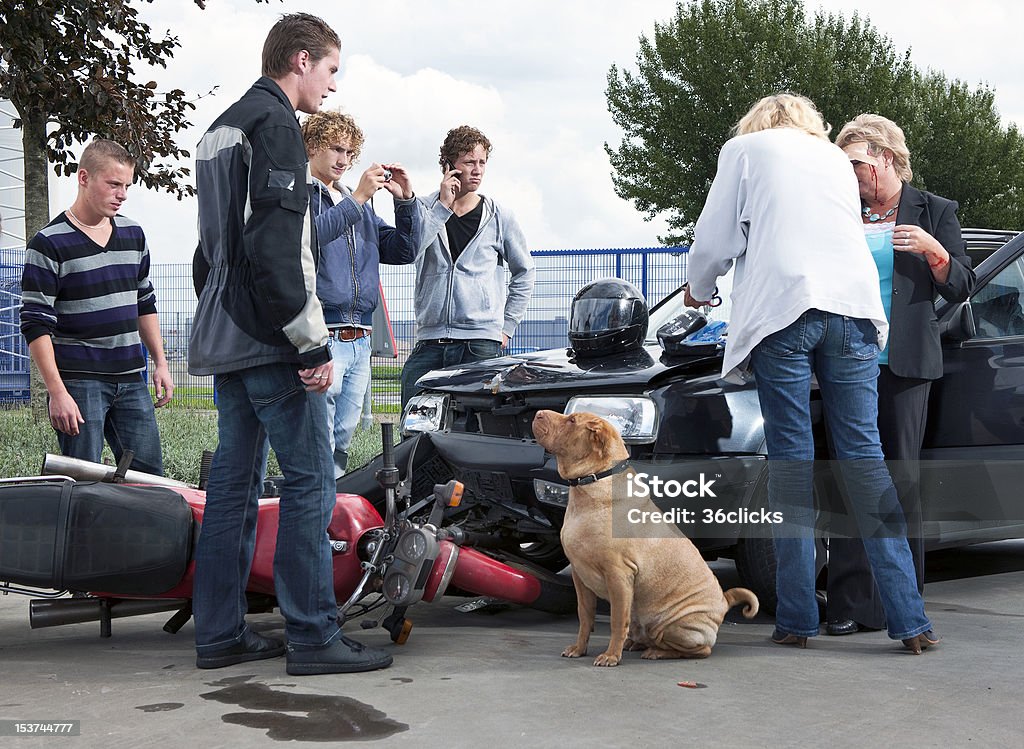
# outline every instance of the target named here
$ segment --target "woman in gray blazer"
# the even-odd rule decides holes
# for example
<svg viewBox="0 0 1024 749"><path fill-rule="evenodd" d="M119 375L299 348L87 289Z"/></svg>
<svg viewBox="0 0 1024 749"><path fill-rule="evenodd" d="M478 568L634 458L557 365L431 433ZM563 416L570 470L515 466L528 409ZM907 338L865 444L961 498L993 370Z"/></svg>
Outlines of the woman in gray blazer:
<svg viewBox="0 0 1024 749"><path fill-rule="evenodd" d="M852 162L860 188L865 232L879 271L882 299L890 324L889 343L880 358L878 423L883 451L890 466L907 522L907 534L913 556L919 591L924 589L924 549L918 464L924 434L931 381L943 376L942 354L934 305L936 294L954 303L967 299L976 283L956 215L957 202L911 187L910 156L902 130L893 121L875 114L861 114L842 128L836 140ZM834 538L830 540L826 632L837 636L885 627L884 615L860 538Z"/></svg>

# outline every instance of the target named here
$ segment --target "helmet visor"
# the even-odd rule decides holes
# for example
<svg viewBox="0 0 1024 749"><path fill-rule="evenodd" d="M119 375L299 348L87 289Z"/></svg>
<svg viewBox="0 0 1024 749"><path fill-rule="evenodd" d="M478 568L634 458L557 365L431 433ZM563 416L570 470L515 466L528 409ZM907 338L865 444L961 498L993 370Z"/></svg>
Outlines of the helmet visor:
<svg viewBox="0 0 1024 749"><path fill-rule="evenodd" d="M636 304L641 304L640 300L634 299L604 299L577 299L572 306L569 329L570 333L591 333L596 334L627 327L634 322L634 313Z"/></svg>

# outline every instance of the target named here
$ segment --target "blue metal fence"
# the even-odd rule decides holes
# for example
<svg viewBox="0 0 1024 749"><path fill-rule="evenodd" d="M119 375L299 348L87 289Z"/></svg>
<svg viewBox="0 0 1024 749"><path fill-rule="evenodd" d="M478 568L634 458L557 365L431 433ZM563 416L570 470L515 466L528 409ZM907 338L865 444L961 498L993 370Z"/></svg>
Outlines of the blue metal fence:
<svg viewBox="0 0 1024 749"><path fill-rule="evenodd" d="M0 250L0 403L27 403L30 395L30 382L28 348L19 326L19 312L21 301L21 283L23 251Z"/></svg>
<svg viewBox="0 0 1024 749"><path fill-rule="evenodd" d="M534 292L528 311L511 345L512 352L532 351L565 346L570 304L575 293L586 284L599 278L614 276L630 281L640 289L651 307L678 287L686 278L686 248L651 248L533 251L537 272ZM200 406L212 406L212 378L190 376L187 372L187 345L196 304L189 263L154 265L150 274L157 293L161 327L172 376L178 390L174 401L191 401ZM381 277L396 343L396 358L373 357L374 372L373 395L374 410L396 410L399 402L398 375L416 340L413 306L414 266L381 266ZM0 258L0 403L28 400L28 352L18 328L18 315L22 254Z"/></svg>

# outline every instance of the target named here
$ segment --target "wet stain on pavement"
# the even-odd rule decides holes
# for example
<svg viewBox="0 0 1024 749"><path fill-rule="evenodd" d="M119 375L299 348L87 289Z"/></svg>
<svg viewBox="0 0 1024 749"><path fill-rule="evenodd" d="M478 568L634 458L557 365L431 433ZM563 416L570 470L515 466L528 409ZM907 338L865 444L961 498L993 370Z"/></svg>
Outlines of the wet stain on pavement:
<svg viewBox="0 0 1024 749"><path fill-rule="evenodd" d="M396 682L403 684L413 683L413 679L406 677L395 677L390 680Z"/></svg>
<svg viewBox="0 0 1024 749"><path fill-rule="evenodd" d="M1020 613L1006 612L1002 612L989 609L978 608L938 602L930 602L928 603L945 612L951 612L965 614L975 614L989 616L1017 618L1024 618L1024 614Z"/></svg>
<svg viewBox="0 0 1024 749"><path fill-rule="evenodd" d="M176 710L184 707L184 703L170 702L172 703L157 703L148 705L136 706L136 709L147 713L156 712L164 712Z"/></svg>
<svg viewBox="0 0 1024 749"><path fill-rule="evenodd" d="M286 692L273 689L268 685L250 681L255 676L243 676L226 678L209 684L220 689L199 695L204 699L240 707L253 712L232 712L221 716L225 723L266 730L267 737L280 741L360 741L381 739L409 729L408 725L393 720L371 706L347 697Z"/></svg>

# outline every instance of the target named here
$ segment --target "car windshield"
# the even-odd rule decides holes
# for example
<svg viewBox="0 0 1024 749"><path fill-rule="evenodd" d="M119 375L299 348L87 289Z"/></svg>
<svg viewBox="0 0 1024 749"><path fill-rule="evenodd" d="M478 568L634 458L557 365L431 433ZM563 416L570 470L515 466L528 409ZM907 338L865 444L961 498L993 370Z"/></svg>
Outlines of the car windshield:
<svg viewBox="0 0 1024 749"><path fill-rule="evenodd" d="M687 309L683 303L684 297L683 288L679 287L659 302L650 312L647 336L645 340L645 344L658 344L657 333L658 329L681 314ZM701 309L707 316L709 320L726 320L729 315L723 311L729 307L727 299L725 304L721 307L710 309Z"/></svg>

